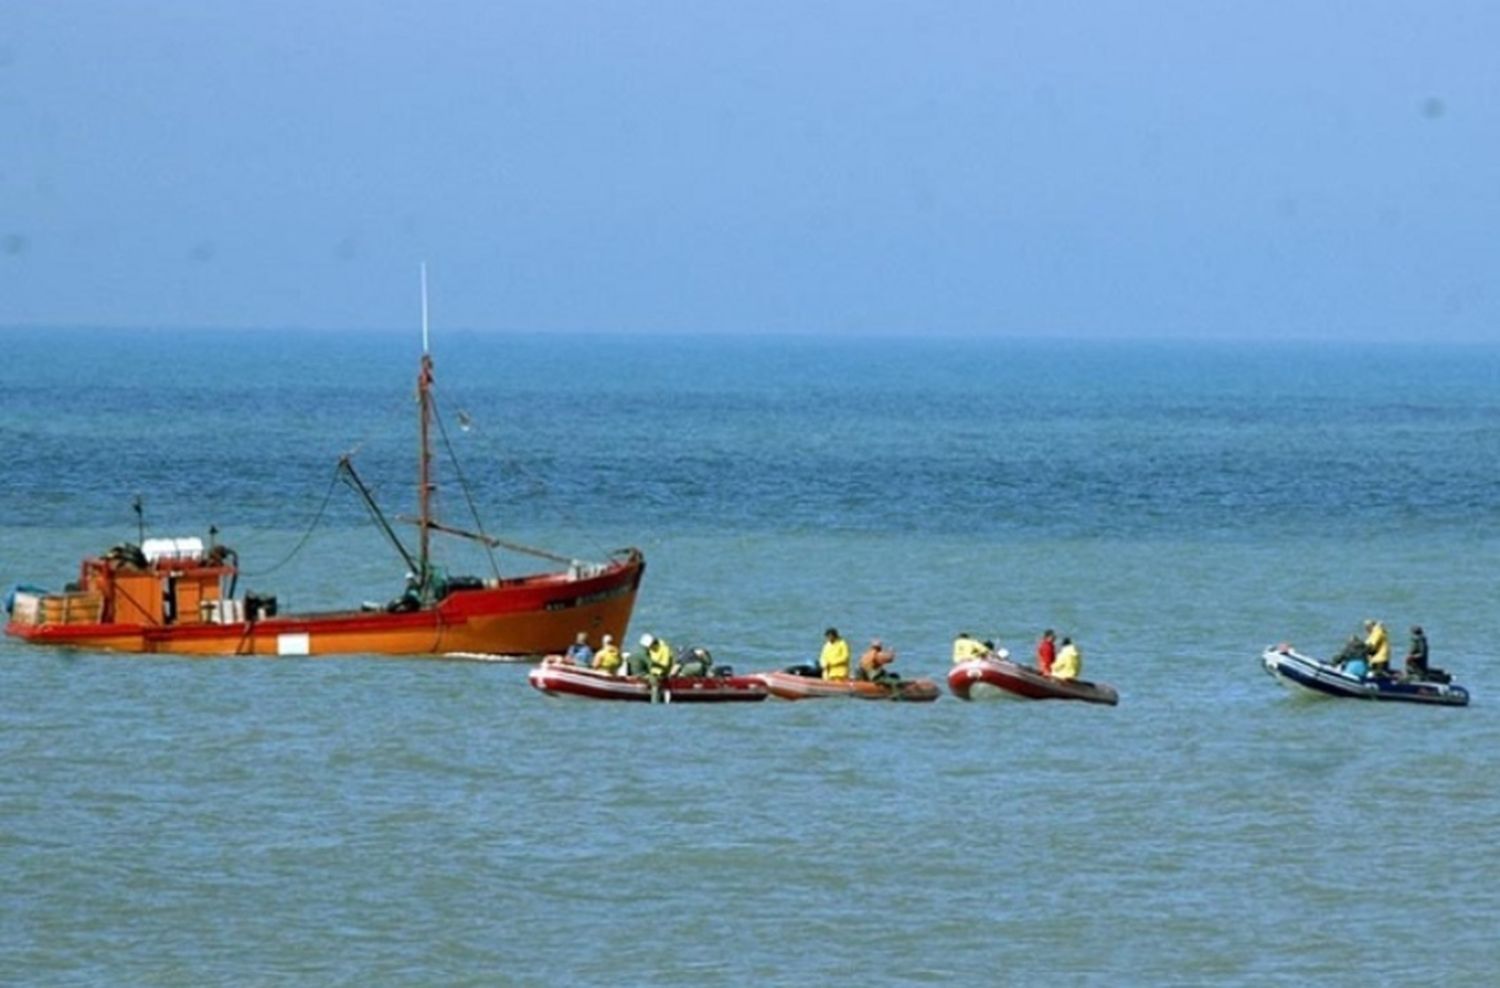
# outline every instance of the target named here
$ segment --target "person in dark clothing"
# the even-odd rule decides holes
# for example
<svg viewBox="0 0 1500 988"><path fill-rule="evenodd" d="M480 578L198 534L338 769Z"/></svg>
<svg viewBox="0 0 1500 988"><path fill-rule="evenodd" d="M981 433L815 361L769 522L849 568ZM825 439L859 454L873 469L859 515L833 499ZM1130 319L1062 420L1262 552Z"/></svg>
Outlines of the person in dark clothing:
<svg viewBox="0 0 1500 988"><path fill-rule="evenodd" d="M1405 660L1405 668L1406 676L1411 679L1425 679L1429 671L1429 647L1423 628L1414 624L1411 628L1411 640Z"/></svg>
<svg viewBox="0 0 1500 988"><path fill-rule="evenodd" d="M1368 670L1367 652L1365 642L1360 636L1354 635L1349 638L1340 652L1334 657L1332 664L1353 677L1364 678Z"/></svg>

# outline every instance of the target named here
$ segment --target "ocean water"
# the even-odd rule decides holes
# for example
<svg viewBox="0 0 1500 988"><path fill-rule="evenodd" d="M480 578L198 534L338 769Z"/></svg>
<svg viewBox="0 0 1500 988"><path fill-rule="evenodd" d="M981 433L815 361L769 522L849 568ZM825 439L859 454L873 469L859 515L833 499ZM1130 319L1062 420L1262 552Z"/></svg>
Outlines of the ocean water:
<svg viewBox="0 0 1500 988"><path fill-rule="evenodd" d="M894 644L905 676L942 676L951 637L965 629L1026 654L1047 625L1082 642L1086 674L1118 687L1121 705L771 703L700 708L571 703L536 695L518 664L373 659L179 660L44 650L0 641L0 983L34 985L1492 984L1500 958L1495 612L1500 539L1500 348L545 337L452 334L435 340L441 418L488 531L585 557L635 543L649 560L632 628L703 646L744 672L815 655L824 626ZM0 584L62 585L84 555L137 537L136 495L148 535L217 535L238 550L248 585L301 610L393 596L403 567L332 470L347 451L392 514L413 510L415 339L375 334L75 332L7 332L1 365ZM1277 640L1326 654L1370 615L1388 622L1399 654L1414 621L1475 699L1465 710L1294 700L1258 668L1259 650ZM466 525L468 501L450 484L439 497L446 518ZM490 561L450 549L449 568L487 573Z"/></svg>

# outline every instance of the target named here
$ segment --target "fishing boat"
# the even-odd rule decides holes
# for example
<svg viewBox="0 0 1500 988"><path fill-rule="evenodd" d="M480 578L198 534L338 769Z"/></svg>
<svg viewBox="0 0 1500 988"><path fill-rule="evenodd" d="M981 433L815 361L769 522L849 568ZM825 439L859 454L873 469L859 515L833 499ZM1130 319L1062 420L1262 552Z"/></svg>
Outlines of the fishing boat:
<svg viewBox="0 0 1500 988"><path fill-rule="evenodd" d="M769 694L766 686L758 677L733 675L673 676L655 679L645 676L619 675L576 665L547 661L529 670L528 680L532 687L551 696L601 700L677 703L752 702L765 700Z"/></svg>
<svg viewBox="0 0 1500 988"><path fill-rule="evenodd" d="M871 681L858 679L840 680L825 680L818 676L805 675L789 670L754 673L753 676L763 682L772 696L787 700L845 698L915 702L928 702L936 700L940 694L937 684L929 679Z"/></svg>
<svg viewBox="0 0 1500 988"><path fill-rule="evenodd" d="M1337 666L1300 653L1287 644L1266 648L1262 654L1262 664L1267 673L1288 688L1301 695L1415 703L1450 706L1465 706L1470 702L1467 688L1450 681L1445 673L1436 669L1429 679L1354 675Z"/></svg>
<svg viewBox="0 0 1500 988"><path fill-rule="evenodd" d="M950 670L947 677L949 688L959 699L972 700L1003 698L1075 700L1106 705L1118 705L1119 697L1115 688L1107 684L1075 679L1059 679L1046 675L1035 669L993 655L956 664Z"/></svg>
<svg viewBox="0 0 1500 988"><path fill-rule="evenodd" d="M208 538L146 538L142 522L139 543L125 543L82 561L77 579L60 593L25 585L6 595L7 634L34 644L126 652L195 655L318 655L360 653L419 656L535 656L564 650L581 630L597 641L604 633L623 638L646 565L638 548L620 549L601 561L586 561L494 538L481 531L467 531L445 525L434 516L435 479L431 450L435 411L433 363L428 344L426 276L422 271L422 351L417 378L420 444L415 549L399 537L346 455L338 461L338 475L354 489L400 557L406 571L406 589L393 601L324 612L286 613L274 595L235 593L240 574L237 552L217 542L214 528ZM436 534L459 537L485 546L493 572L489 577L450 576L431 560L431 539ZM542 557L557 568L545 572L502 576L493 551L500 548Z"/></svg>

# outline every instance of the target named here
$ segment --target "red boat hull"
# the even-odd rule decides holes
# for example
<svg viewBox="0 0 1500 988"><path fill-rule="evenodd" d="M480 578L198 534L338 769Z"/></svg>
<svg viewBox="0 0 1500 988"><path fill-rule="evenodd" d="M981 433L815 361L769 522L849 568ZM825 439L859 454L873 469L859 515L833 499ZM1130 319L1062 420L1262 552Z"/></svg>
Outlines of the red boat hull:
<svg viewBox="0 0 1500 988"><path fill-rule="evenodd" d="M789 700L827 698L850 698L915 702L934 702L940 694L938 686L930 679L902 680L893 687L863 680L826 680L780 671L756 673L753 677L761 680L774 697Z"/></svg>
<svg viewBox="0 0 1500 988"><path fill-rule="evenodd" d="M152 654L215 655L324 655L329 654L446 655L459 654L540 655L564 650L581 630L597 641L604 633L624 639L644 567L642 556L634 551L585 575L562 572L516 578L483 587L455 590L433 606L411 611L358 610L269 616L250 621L219 623L187 618L179 621L35 623L11 620L5 632L34 644Z"/></svg>
<svg viewBox="0 0 1500 988"><path fill-rule="evenodd" d="M950 691L960 699L971 700L995 698L1046 699L1074 700L1109 705L1118 704L1118 693L1111 685L1080 680L1061 680L1043 675L1040 671L1005 660L988 658L963 662L952 667L947 676Z"/></svg>
<svg viewBox="0 0 1500 988"><path fill-rule="evenodd" d="M618 676L578 666L545 663L530 670L528 680L534 688L549 695L601 700L648 702L653 700L652 685L646 677ZM661 681L658 696L665 703L752 702L765 700L769 693L764 683L752 676L730 676L726 677L671 677Z"/></svg>

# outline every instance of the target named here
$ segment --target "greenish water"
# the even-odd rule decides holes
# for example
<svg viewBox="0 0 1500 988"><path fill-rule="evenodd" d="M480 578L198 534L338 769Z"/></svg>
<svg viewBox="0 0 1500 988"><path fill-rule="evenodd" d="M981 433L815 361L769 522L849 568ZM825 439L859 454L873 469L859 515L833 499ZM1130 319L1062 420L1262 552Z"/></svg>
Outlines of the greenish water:
<svg viewBox="0 0 1500 988"><path fill-rule="evenodd" d="M952 634L967 629L1027 654L1039 629L1053 625L1083 642L1087 674L1121 690L1118 709L1052 704L786 704L644 707L549 700L528 688L520 665L379 660L164 660L0 647L0 982L31 985L114 984L1491 984L1500 958L1500 862L1488 846L1499 813L1493 624L1500 527L1500 351L464 338L439 344L438 373L449 430L492 529L574 553L639 543L650 560L633 627L704 645L743 671L812 655L824 625L895 644L904 674L941 676ZM197 338L82 333L14 338L0 380L9 462L0 486L0 582L62 583L85 554L134 536L137 491L156 534L197 534L216 523L250 572L269 570L296 545L324 499L335 456L357 445L360 468L398 512L410 504L414 357L405 340L264 336ZM1277 640L1326 653L1366 615L1428 628L1435 655L1476 697L1464 710L1294 700L1258 669L1259 649ZM302 554L251 582L293 606L331 606L394 592L401 569L349 497L336 493Z"/></svg>

